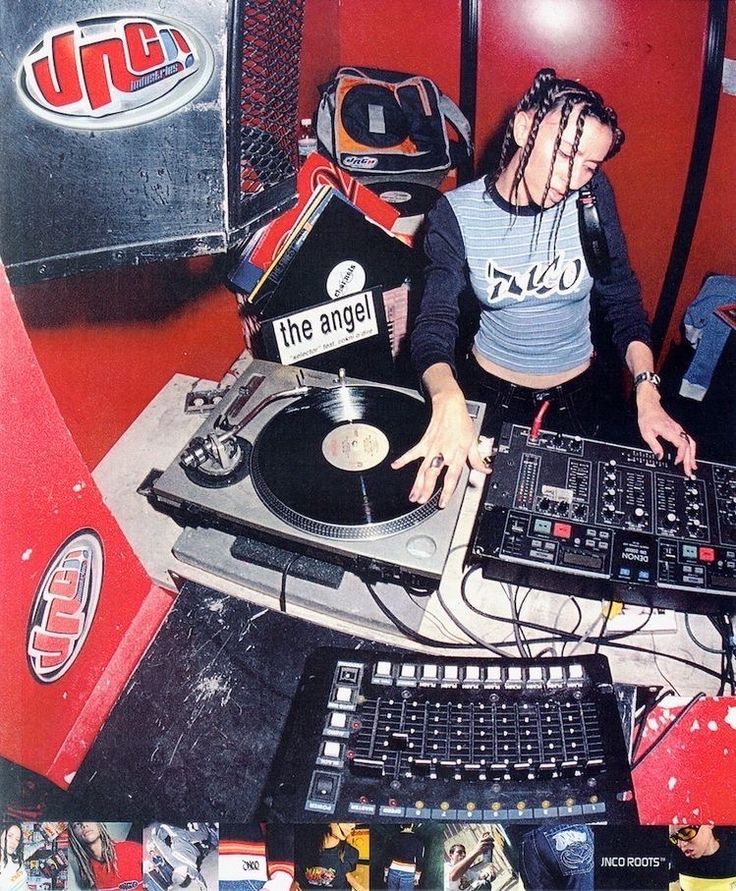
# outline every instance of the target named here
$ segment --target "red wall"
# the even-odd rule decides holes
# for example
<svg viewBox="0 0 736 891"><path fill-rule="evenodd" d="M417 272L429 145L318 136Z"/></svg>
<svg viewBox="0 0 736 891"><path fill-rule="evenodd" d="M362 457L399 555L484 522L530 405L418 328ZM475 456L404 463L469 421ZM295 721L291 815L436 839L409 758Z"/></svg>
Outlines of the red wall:
<svg viewBox="0 0 736 891"><path fill-rule="evenodd" d="M692 142L700 85L707 3L674 0L612 0L556 2L545 0L485 0L481 3L479 92L477 142L481 146L529 84L539 67L552 66L562 75L578 79L602 93L606 102L616 109L627 138L622 153L606 168L615 187L633 263L642 283L645 307L653 315L660 290L677 221Z"/></svg>
<svg viewBox="0 0 736 891"><path fill-rule="evenodd" d="M666 346L678 339L679 327L686 308L698 291L705 275L713 273L736 275L736 96L721 92L715 136L701 208L690 254L662 355L666 356ZM736 59L736 0L729 0L725 58Z"/></svg>

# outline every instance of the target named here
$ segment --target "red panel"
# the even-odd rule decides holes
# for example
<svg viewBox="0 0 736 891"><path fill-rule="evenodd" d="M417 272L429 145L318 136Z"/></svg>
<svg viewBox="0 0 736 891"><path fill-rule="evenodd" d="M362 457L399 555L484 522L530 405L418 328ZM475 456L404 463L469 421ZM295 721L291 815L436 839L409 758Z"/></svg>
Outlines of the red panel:
<svg viewBox="0 0 736 891"><path fill-rule="evenodd" d="M10 471L4 475L0 604L3 670L0 679L0 699L6 719L0 723L0 755L44 775L60 786L66 786L171 605L171 595L153 586L105 505L66 428L41 373L13 301L4 271L0 266L0 322L3 334L0 373L5 388L0 448Z"/></svg>
<svg viewBox="0 0 736 891"><path fill-rule="evenodd" d="M703 199L691 250L668 335L662 355L666 355L668 345L673 339L677 340L685 310L697 293L706 275L714 273L736 275L736 157L736 96L721 92L716 129ZM728 7L728 28L726 38L725 57L732 59L736 58L736 0L730 0Z"/></svg>
<svg viewBox="0 0 736 891"><path fill-rule="evenodd" d="M681 706L670 708L657 707L649 717L636 756L640 757L654 746L632 774L641 822L645 824L697 824L736 825L736 797L733 793L733 779L736 775L736 747L733 742L736 731L736 701L733 697L706 698L696 702L686 713Z"/></svg>
<svg viewBox="0 0 736 891"><path fill-rule="evenodd" d="M634 265L642 282L645 306L652 315L658 299L677 220L691 147L700 88L707 4L677 0L600 0L594 4L587 0L485 0L481 5L477 145L478 158L492 131L505 121L508 113L540 67L552 66L562 75L579 79L602 93L606 101L616 109L628 139L620 155L606 168L613 182Z"/></svg>
<svg viewBox="0 0 736 891"><path fill-rule="evenodd" d="M442 90L457 102L459 87L459 71L461 28L461 0L393 0L340 0L340 65L362 65L423 74L435 80Z"/></svg>
<svg viewBox="0 0 736 891"><path fill-rule="evenodd" d="M243 337L234 296L223 286L208 287L208 257L203 273L197 273L194 263L156 264L55 281L17 289L19 302L39 364L76 444L90 468L94 467L146 406L176 372L219 380L243 348Z"/></svg>

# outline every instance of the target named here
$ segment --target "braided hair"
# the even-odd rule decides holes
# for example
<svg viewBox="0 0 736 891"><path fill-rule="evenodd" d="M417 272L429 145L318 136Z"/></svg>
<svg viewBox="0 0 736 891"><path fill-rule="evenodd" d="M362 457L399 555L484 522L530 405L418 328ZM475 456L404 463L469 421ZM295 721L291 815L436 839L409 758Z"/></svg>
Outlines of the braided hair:
<svg viewBox="0 0 736 891"><path fill-rule="evenodd" d="M611 158L620 150L625 138L624 132L618 127L616 111L605 104L600 94L573 80L558 78L554 69L545 68L538 71L531 86L518 103L507 125L497 169L487 177L486 185L489 190L509 164L516 150L516 145L513 131L515 118L519 112L531 112L533 116L528 137L521 151L518 167L515 172L511 188L511 201L517 205L518 195L541 123L549 114L559 111L560 119L550 169L541 202L543 208L550 188L553 170L563 134L573 111L579 107L580 112L576 122L576 128L568 166L567 188L572 178L573 166L586 120L591 116L611 130L613 137L611 146L604 160Z"/></svg>
<svg viewBox="0 0 736 891"><path fill-rule="evenodd" d="M95 887L95 879L91 863L92 855L89 846L78 837L74 828L75 824L71 824L69 836L70 848L76 860L79 871L79 883L81 887L90 889ZM113 839L104 823L97 823L100 834L100 838L102 846L102 862L108 872L114 875L117 874L117 859Z"/></svg>

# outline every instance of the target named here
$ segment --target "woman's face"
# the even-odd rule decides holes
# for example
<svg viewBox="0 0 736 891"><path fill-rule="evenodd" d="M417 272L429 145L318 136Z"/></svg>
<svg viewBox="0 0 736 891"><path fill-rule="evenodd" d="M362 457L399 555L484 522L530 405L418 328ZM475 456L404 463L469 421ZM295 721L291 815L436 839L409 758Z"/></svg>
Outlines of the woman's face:
<svg viewBox="0 0 736 891"><path fill-rule="evenodd" d="M100 837L100 830L98 822L72 822L71 828L75 836L83 843L89 846L95 843Z"/></svg>
<svg viewBox="0 0 736 891"><path fill-rule="evenodd" d="M20 828L16 826L10 826L7 830L2 833L2 844L8 855L14 854L18 848L22 837Z"/></svg>
<svg viewBox="0 0 736 891"><path fill-rule="evenodd" d="M556 154L548 193L544 199L544 207L548 208L560 202L570 190L578 190L587 183L607 156L613 141L613 134L610 128L590 116L586 118L577 151L574 158L571 178L568 186L569 166L581 107L577 106L571 113L563 133L559 148ZM524 199L541 206L553 158L560 121L560 111L555 111L546 116L541 123L527 164L519 194L518 203L525 203ZM519 112L514 120L514 135L518 144L523 147L526 143L533 119L533 112Z"/></svg>

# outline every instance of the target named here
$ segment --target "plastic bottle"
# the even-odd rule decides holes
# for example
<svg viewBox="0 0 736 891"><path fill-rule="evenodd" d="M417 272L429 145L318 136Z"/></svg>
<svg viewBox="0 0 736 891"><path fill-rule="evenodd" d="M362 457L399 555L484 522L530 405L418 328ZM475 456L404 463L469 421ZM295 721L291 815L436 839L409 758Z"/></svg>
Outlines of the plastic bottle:
<svg viewBox="0 0 736 891"><path fill-rule="evenodd" d="M299 165L301 166L309 155L317 150L317 138L313 123L311 118L303 118L300 122L297 141L298 149Z"/></svg>

